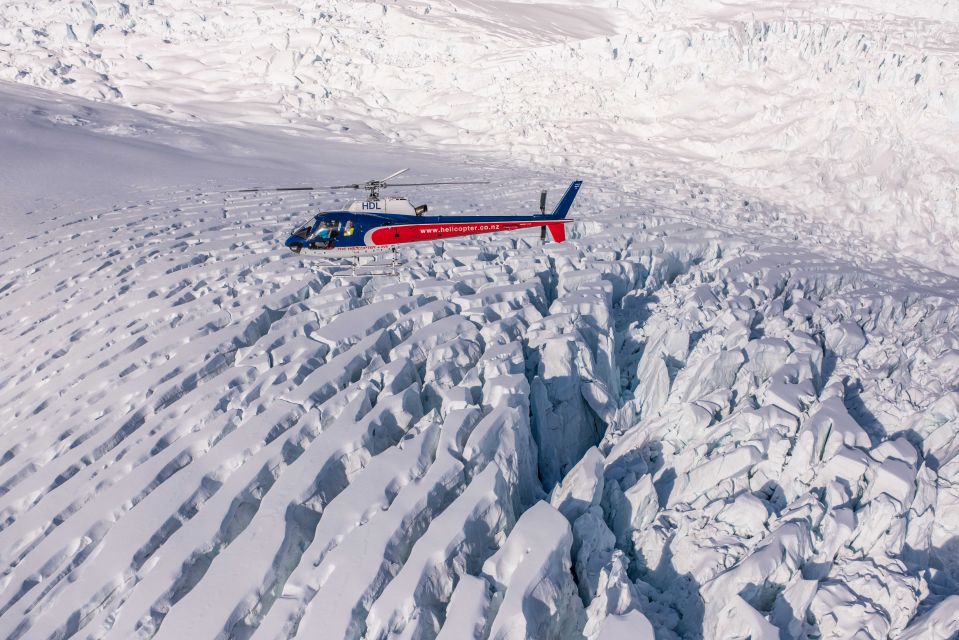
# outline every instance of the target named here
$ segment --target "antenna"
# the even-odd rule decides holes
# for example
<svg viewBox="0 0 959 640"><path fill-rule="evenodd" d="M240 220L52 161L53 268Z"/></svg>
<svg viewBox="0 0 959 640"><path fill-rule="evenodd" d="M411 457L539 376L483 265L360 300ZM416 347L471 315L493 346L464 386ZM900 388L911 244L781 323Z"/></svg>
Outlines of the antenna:
<svg viewBox="0 0 959 640"><path fill-rule="evenodd" d="M546 201L547 195L547 190L542 190L540 196L540 206L541 214L545 216ZM545 244L546 238L546 227L541 225L541 242Z"/></svg>

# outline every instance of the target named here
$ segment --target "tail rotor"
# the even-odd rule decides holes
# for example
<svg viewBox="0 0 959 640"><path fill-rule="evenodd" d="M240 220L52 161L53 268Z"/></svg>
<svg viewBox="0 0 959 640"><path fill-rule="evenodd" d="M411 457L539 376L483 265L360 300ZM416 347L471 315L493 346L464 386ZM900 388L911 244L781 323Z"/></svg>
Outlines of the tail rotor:
<svg viewBox="0 0 959 640"><path fill-rule="evenodd" d="M546 215L546 206L547 190L542 190L540 197L540 207L541 215ZM546 243L546 227L542 225L541 230L541 243Z"/></svg>

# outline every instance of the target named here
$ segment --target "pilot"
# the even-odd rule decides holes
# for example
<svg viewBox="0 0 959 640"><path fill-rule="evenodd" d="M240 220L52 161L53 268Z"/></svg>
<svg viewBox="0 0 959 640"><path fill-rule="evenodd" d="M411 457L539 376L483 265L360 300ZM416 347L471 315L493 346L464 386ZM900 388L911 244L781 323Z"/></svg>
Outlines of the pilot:
<svg viewBox="0 0 959 640"><path fill-rule="evenodd" d="M316 236L320 239L325 240L330 240L330 229L327 223L325 222L321 224L321 225Z"/></svg>

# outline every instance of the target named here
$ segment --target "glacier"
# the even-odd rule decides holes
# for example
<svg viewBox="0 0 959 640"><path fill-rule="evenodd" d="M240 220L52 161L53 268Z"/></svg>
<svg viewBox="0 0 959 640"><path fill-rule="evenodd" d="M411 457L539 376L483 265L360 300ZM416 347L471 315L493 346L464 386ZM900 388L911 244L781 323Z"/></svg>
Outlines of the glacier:
<svg viewBox="0 0 959 640"><path fill-rule="evenodd" d="M205 0L34 5L14 0L0 7L0 266L0 636L11 638L337 638L946 639L959 635L959 285L955 277L955 40L955 7L882 2L880 7L786 3L709 6L695 2L419 2L217 6ZM567 243L542 243L535 232L443 241L404 248L399 276L355 275L282 251L282 239L306 211L348 200L342 192L235 193L251 183L336 184L410 165L418 177L490 178L491 184L412 193L440 212L534 211L540 185L557 190L569 176L585 178Z"/></svg>

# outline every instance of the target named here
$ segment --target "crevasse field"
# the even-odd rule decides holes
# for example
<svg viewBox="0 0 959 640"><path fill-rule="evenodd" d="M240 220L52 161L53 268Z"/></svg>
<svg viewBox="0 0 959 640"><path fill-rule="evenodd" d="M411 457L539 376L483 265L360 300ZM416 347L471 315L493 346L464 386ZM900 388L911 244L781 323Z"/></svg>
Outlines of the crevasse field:
<svg viewBox="0 0 959 640"><path fill-rule="evenodd" d="M0 638L622 639L952 639L959 634L959 120L959 7L950 2L803 2L388 0L383 2L5 1L0 11ZM408 247L398 276L360 276L314 266L281 246L296 221L362 196L346 191L230 193L247 186L340 184L384 176L405 166L416 181L489 179L486 185L418 187L399 192L439 213L531 213L544 187L554 203L570 180L583 178L568 242L542 244L536 231Z"/></svg>

